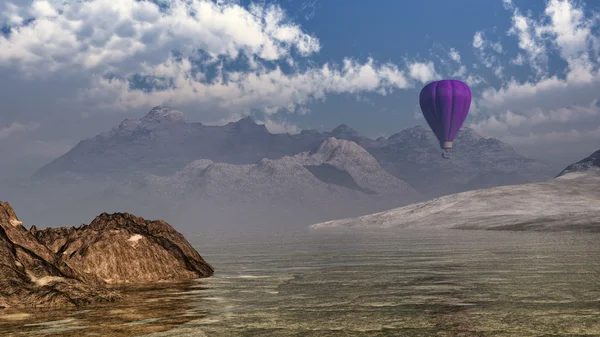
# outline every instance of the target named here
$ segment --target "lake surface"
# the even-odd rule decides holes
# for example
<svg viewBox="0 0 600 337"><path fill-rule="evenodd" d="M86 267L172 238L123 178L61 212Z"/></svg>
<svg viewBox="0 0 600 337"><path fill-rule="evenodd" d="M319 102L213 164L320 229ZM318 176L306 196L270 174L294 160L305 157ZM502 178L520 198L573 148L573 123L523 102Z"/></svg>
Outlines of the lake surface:
<svg viewBox="0 0 600 337"><path fill-rule="evenodd" d="M62 311L13 312L0 314L0 336L325 336L600 336L600 234L478 231L425 231L403 230L389 233L351 234L311 233L289 234L185 235L202 256L216 268L215 277L176 284L161 284L148 288L131 288L129 301Z"/></svg>

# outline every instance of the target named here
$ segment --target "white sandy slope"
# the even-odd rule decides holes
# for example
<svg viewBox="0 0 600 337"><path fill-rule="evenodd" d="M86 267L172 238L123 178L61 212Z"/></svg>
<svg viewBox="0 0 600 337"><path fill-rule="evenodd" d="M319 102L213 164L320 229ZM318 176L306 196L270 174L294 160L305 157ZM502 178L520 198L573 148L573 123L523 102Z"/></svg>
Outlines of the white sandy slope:
<svg viewBox="0 0 600 337"><path fill-rule="evenodd" d="M552 231L567 230L600 231L600 168L593 168L582 172L571 172L546 182L498 187L471 191L445 196L428 201L360 217L324 222L310 226L312 230L327 229L349 229L418 228L492 229L501 230L531 230Z"/></svg>

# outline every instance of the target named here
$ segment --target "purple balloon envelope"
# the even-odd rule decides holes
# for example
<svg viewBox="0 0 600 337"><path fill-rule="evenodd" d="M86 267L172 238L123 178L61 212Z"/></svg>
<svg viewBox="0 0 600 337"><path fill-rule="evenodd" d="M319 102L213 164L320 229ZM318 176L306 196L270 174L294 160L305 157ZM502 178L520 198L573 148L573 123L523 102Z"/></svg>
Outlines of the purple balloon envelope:
<svg viewBox="0 0 600 337"><path fill-rule="evenodd" d="M461 81L455 80L440 80L428 84L420 91L420 103L421 109L426 120L432 130L440 142L440 147L444 150L443 157L448 158L451 150L453 141L466 118L471 104L471 91L467 84Z"/></svg>

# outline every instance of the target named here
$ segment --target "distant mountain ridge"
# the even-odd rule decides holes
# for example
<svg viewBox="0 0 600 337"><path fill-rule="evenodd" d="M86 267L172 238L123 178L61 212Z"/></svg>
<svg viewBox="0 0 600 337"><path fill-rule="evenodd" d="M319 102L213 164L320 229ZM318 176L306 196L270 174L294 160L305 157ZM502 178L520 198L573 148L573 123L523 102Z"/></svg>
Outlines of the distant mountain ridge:
<svg viewBox="0 0 600 337"><path fill-rule="evenodd" d="M257 124L249 117L221 126L210 126L199 123L186 123L183 113L167 107L159 106L154 108L144 117L138 120L127 119L111 130L80 142L69 152L46 165L35 173L34 178L47 178L67 172L86 175L102 174L119 175L143 172L164 175L173 174L191 162L200 159L207 159L217 162L236 164L253 164L264 158L275 159L305 151L315 146L325 138L309 133L294 135L269 133L265 126Z"/></svg>
<svg viewBox="0 0 600 337"><path fill-rule="evenodd" d="M304 130L298 134L271 134L264 125L257 124L249 117L221 126L207 126L200 123L187 123L182 112L163 106L157 106L141 119L127 119L110 131L82 141L69 152L41 168L33 177L40 179L48 179L70 172L78 176L116 176L122 178L142 172L166 176L175 174L194 161L204 159L219 163L240 164L255 164L264 159L278 159L314 149L329 137L353 141L365 149L389 172L398 178L407 182L425 196L432 197L477 188L546 180L556 174L545 164L525 157L519 154L510 146L494 138L484 138L468 127L463 127L456 140L452 161L440 158L439 145L432 132L424 127L418 126L401 131L387 138L368 139L344 123L330 132L319 132L315 130Z"/></svg>
<svg viewBox="0 0 600 337"><path fill-rule="evenodd" d="M126 200L140 199L139 205L173 205L170 209L173 218L184 219L201 218L220 225L242 222L246 225L286 225L309 224L311 219L331 219L348 214L361 214L418 201L425 199L408 184L385 171L367 151L352 141L340 140L330 137L313 150L277 159L263 159L256 164L239 165L213 162L205 159L192 162L175 174L168 176L142 174L128 183L119 184L106 196L116 203ZM152 206L143 212L152 212Z"/></svg>

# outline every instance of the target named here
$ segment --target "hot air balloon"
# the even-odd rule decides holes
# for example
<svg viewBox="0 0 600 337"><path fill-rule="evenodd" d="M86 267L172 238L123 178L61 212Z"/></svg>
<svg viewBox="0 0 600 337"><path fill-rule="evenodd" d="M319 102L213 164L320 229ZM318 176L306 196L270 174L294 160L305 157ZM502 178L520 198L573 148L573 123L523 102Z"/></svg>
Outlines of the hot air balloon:
<svg viewBox="0 0 600 337"><path fill-rule="evenodd" d="M449 160L453 141L467 116L471 102L471 91L467 84L461 81L455 80L440 80L428 84L420 91L420 107L425 118L430 127L440 142L440 146L443 150L442 157Z"/></svg>

